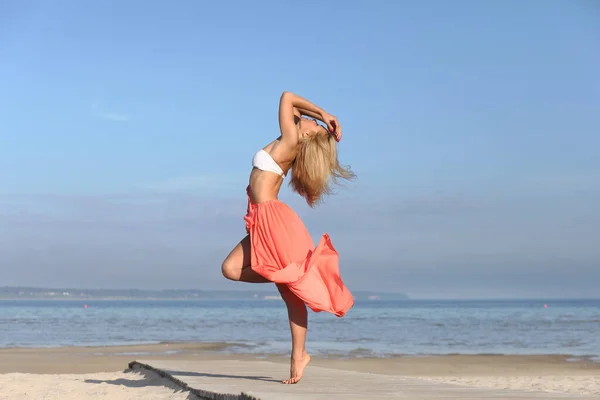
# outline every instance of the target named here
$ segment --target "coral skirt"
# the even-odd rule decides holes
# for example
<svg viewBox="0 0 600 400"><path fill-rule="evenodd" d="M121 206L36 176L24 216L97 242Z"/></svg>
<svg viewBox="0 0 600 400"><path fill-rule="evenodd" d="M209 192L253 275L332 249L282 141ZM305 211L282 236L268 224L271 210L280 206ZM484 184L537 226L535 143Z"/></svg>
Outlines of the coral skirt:
<svg viewBox="0 0 600 400"><path fill-rule="evenodd" d="M251 268L266 279L277 284L280 289L285 286L315 312L325 311L340 317L344 316L354 303L352 295L341 279L338 261L339 256L332 244L328 234L324 234L315 248L311 237L300 218L289 206L278 200L271 200L257 204L253 203L248 193L248 208L245 216L246 230L250 236L251 248Z"/></svg>

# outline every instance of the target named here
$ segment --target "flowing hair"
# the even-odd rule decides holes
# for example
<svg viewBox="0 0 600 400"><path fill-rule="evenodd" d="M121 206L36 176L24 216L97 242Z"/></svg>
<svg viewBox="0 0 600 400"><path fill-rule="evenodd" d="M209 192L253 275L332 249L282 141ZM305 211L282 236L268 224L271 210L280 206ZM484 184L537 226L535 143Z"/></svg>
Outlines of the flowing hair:
<svg viewBox="0 0 600 400"><path fill-rule="evenodd" d="M345 168L339 164L337 153L337 143L332 135L328 134L315 134L301 140L297 154L292 166L292 171L290 183L289 183L293 190L303 197L311 208L315 207L321 202L323 194L329 195L333 193L330 183L339 183L339 179L351 180L356 177L349 167Z"/></svg>

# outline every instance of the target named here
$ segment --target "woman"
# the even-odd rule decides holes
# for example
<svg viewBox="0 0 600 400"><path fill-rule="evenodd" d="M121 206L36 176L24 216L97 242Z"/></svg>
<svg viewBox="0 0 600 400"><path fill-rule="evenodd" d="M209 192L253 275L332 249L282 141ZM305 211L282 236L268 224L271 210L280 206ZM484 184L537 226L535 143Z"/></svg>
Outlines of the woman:
<svg viewBox="0 0 600 400"><path fill-rule="evenodd" d="M238 243L222 264L222 274L230 280L256 283L275 282L287 306L292 339L290 378L282 382L288 384L298 383L310 358L305 347L307 328L307 304L314 312L327 311L341 317L353 306L352 295L341 280L338 264L338 255L332 245L328 235L324 234L316 248L305 226L294 211L278 199L279 190L288 171L292 171L290 184L295 192L304 197L310 207L315 207L325 194L330 194L330 180L353 179L354 173L338 164L336 143L342 138L342 129L335 117L301 97L285 91L280 98L279 111L279 121L281 136L256 153L253 159L253 167L247 188L248 208L245 217L247 236ZM328 130L317 123L316 118L327 124Z"/></svg>

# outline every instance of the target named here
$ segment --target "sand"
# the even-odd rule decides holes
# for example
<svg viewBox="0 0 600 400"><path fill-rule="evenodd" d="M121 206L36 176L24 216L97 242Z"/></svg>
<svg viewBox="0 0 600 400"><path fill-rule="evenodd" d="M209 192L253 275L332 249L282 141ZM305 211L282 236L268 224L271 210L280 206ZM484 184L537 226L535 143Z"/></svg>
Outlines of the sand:
<svg viewBox="0 0 600 400"><path fill-rule="evenodd" d="M129 362L138 358L196 360L235 359L256 361L257 355L227 355L217 352L225 347L219 344L193 344L167 344L109 347L68 347L49 349L0 349L0 399L65 399L192 399L189 394L168 386L165 381L150 373L143 375L137 372L125 372ZM490 355L460 356L447 356L378 358L357 358L349 359L313 357L313 365L344 370L382 374L409 376L432 381L496 389L514 389L543 392L579 394L600 398L600 364L585 360L570 362L564 356L496 356ZM282 363L281 378L286 376L288 358L280 356L257 357L257 358Z"/></svg>
<svg viewBox="0 0 600 400"><path fill-rule="evenodd" d="M109 372L92 374L63 374L59 375L49 374L33 374L13 373L0 375L0 400L43 399L74 399L141 400L190 400L198 398L188 392L169 387L170 382L152 373L145 374L137 372Z"/></svg>
<svg viewBox="0 0 600 400"><path fill-rule="evenodd" d="M600 374L592 375L555 375L533 376L516 376L512 375L492 376L473 376L469 377L459 376L431 377L422 377L423 379L436 382L462 385L494 389L515 389L536 392L563 393L572 394L580 394L600 397Z"/></svg>

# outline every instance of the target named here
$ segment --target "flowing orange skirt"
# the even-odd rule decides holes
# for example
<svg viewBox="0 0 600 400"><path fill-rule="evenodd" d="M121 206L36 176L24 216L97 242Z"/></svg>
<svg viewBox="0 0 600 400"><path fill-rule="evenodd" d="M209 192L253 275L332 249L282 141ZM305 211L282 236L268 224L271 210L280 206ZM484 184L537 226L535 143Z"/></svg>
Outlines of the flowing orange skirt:
<svg viewBox="0 0 600 400"><path fill-rule="evenodd" d="M268 280L277 284L280 290L287 288L305 303L314 312L327 311L339 317L344 316L354 303L352 295L341 279L338 261L339 257L331 242L328 234L323 234L316 249L311 237L300 218L289 206L278 200L272 200L256 204L252 203L248 194L248 209L245 217L246 231L250 236L252 269Z"/></svg>

